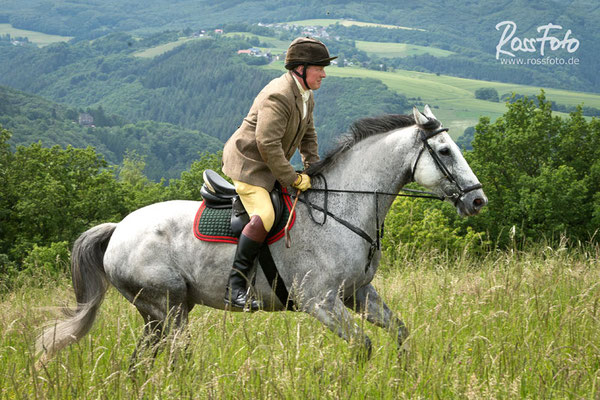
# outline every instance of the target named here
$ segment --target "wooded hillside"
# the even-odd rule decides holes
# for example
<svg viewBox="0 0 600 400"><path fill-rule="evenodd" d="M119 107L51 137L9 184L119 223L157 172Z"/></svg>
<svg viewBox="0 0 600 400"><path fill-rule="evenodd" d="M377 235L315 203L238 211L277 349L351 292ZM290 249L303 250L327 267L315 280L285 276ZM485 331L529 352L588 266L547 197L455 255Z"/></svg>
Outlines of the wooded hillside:
<svg viewBox="0 0 600 400"><path fill-rule="evenodd" d="M72 44L60 43L40 49L32 46L19 47L0 41L0 48L7 50L0 53L0 82L70 105L63 108L41 100L16 107L31 100L16 99L15 92L6 91L6 112L2 123L13 131L13 143L25 144L40 140L47 145L57 144L81 147L93 144L110 162L120 163L126 150L136 150L139 154L148 156L146 173L153 179L172 178L188 167L198 151L215 151L238 127L248 111L255 96L267 82L286 71L270 71L247 65L244 56L236 55L237 49L251 46L247 41L227 38L197 40L180 46L165 54L151 59L132 57L137 46L126 44L134 40L130 35L113 34L90 43L86 42ZM323 88L315 93L316 104L315 120L322 150L326 150L340 133L345 132L351 122L368 115L406 112L409 108L407 100L376 80L328 78ZM77 118L74 112L90 108L115 117L119 126L108 126L85 130L72 124ZM201 134L189 130L201 132L218 140L208 141ZM173 125L144 122L149 120L168 123Z"/></svg>
<svg viewBox="0 0 600 400"><path fill-rule="evenodd" d="M6 0L0 15L0 22L9 22L19 28L75 37L79 40L96 38L114 32L128 31L143 34L171 29L199 29L222 28L224 24L235 23L281 22L317 18L341 18L413 28L418 30L359 27L341 28L334 33L348 39L411 43L455 51L457 55L449 65L439 64L434 65L430 59L418 57L402 64L403 68L420 69L474 78L479 70L489 80L511 79L503 71L513 71L512 78L520 77L524 71L528 71L540 86L554 73L561 75L554 81L569 89L600 91L600 79L597 75L598 65L596 54L600 53L600 32L594 28L600 19L600 9L587 0L536 2L499 2L492 0L474 2L466 0L415 2L396 4L381 0L349 1L332 0L318 1L311 0L296 4L280 0L253 2L230 0L216 3L206 0L184 0L173 3L165 0L128 1L124 4L116 0L109 0L92 4L62 0L51 2L40 0ZM563 28L549 33L562 41L567 30L580 42L580 47L573 55L563 51L546 51L546 56L576 56L580 61L578 66L535 65L499 68L495 55L501 32L495 28L498 23L509 20L517 24L516 38L541 38L538 27L551 23ZM538 44L534 56L541 57ZM537 75L546 77L539 81ZM529 57L529 53L520 54Z"/></svg>

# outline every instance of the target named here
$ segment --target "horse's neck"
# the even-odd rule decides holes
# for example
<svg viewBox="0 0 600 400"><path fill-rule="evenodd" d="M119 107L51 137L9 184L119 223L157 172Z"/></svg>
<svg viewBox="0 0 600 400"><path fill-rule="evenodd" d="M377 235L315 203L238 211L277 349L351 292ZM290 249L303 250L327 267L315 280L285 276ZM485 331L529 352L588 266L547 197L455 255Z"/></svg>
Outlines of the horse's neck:
<svg viewBox="0 0 600 400"><path fill-rule="evenodd" d="M329 189L337 189L386 193L396 193L411 180L410 174L412 163L415 157L415 138L407 129L413 130L413 128L406 128L401 130L375 135L361 141L345 152L331 168L323 174L326 178ZM351 214L356 216L360 213L359 220L372 221L375 217L374 196L362 195L341 195L335 205L336 210L347 215ZM381 223L396 197L382 194L379 198L379 219Z"/></svg>

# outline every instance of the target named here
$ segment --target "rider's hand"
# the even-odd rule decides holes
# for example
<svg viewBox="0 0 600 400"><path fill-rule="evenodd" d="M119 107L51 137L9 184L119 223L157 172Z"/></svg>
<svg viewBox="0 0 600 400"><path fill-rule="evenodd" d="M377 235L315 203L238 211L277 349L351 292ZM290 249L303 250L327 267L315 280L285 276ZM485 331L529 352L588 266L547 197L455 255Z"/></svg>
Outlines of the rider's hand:
<svg viewBox="0 0 600 400"><path fill-rule="evenodd" d="M297 177L296 181L291 186L302 191L306 191L307 189L311 188L311 184L310 177L306 174L301 173L303 174L298 174Z"/></svg>

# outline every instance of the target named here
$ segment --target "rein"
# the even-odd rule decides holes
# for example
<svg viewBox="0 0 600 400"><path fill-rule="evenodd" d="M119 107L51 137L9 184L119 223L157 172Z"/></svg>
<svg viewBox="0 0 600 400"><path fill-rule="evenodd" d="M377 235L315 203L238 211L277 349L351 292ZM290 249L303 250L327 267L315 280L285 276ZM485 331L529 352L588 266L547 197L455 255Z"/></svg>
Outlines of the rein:
<svg viewBox="0 0 600 400"><path fill-rule="evenodd" d="M414 174L418 163L425 149L427 149L438 168L443 174L456 188L458 191L450 196L440 196L432 192L410 189L401 189L401 191L406 193L398 193L374 191L351 190L337 189L329 189L326 178L321 174L314 175L314 177L324 182L324 188L311 188L303 192L304 198L296 196L298 200L306 204L311 219L317 224L321 226L325 224L329 216L362 238L370 244L368 259L364 269L366 274L376 251L380 250L381 246L380 242L384 232L384 221L380 225L379 216L379 195L399 197L407 197L437 199L443 201L447 199L452 200L455 205L464 195L474 190L481 189L482 185L480 183L463 188L444 164L437 154L429 144L427 140L440 133L448 131L448 128L441 128L431 132L427 133L419 129L423 145L411 169L411 180L414 181ZM336 193L359 194L375 195L376 232L376 238L374 239L364 230L337 216L328 210L328 193ZM323 207L311 203L309 197L309 191L324 193L324 198ZM312 211L313 209L322 212L324 216L322 221L317 221ZM295 197L290 194L283 194L291 197Z"/></svg>
<svg viewBox="0 0 600 400"><path fill-rule="evenodd" d="M381 239L384 233L384 221L380 225L379 218L379 195L399 197L404 197L427 198L445 201L445 197L439 196L431 192L409 189L403 189L401 190L412 194L372 191L353 190L335 189L329 189L326 178L321 173L312 177L322 181L325 187L323 188L311 188L303 192L304 198L298 196L298 200L306 205L309 214L313 222L321 226L325 224L328 216L344 226L362 238L370 244L368 259L365 268L365 274L370 265L375 252L381 248ZM328 193L335 193L358 194L367 194L375 196L376 226L376 238L374 239L364 230L337 216L328 210ZM311 203L308 192L324 192L324 206L322 207ZM313 209L323 213L323 220L318 222L313 213ZM290 193L286 195L293 197Z"/></svg>

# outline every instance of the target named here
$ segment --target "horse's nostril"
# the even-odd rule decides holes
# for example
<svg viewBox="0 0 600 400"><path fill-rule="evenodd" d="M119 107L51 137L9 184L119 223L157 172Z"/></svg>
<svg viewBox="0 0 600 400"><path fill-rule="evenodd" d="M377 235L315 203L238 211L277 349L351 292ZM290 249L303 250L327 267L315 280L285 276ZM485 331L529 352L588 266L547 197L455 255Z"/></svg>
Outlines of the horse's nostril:
<svg viewBox="0 0 600 400"><path fill-rule="evenodd" d="M483 206L484 204L484 203L483 199L479 198L475 198L473 202L473 205L478 208Z"/></svg>

